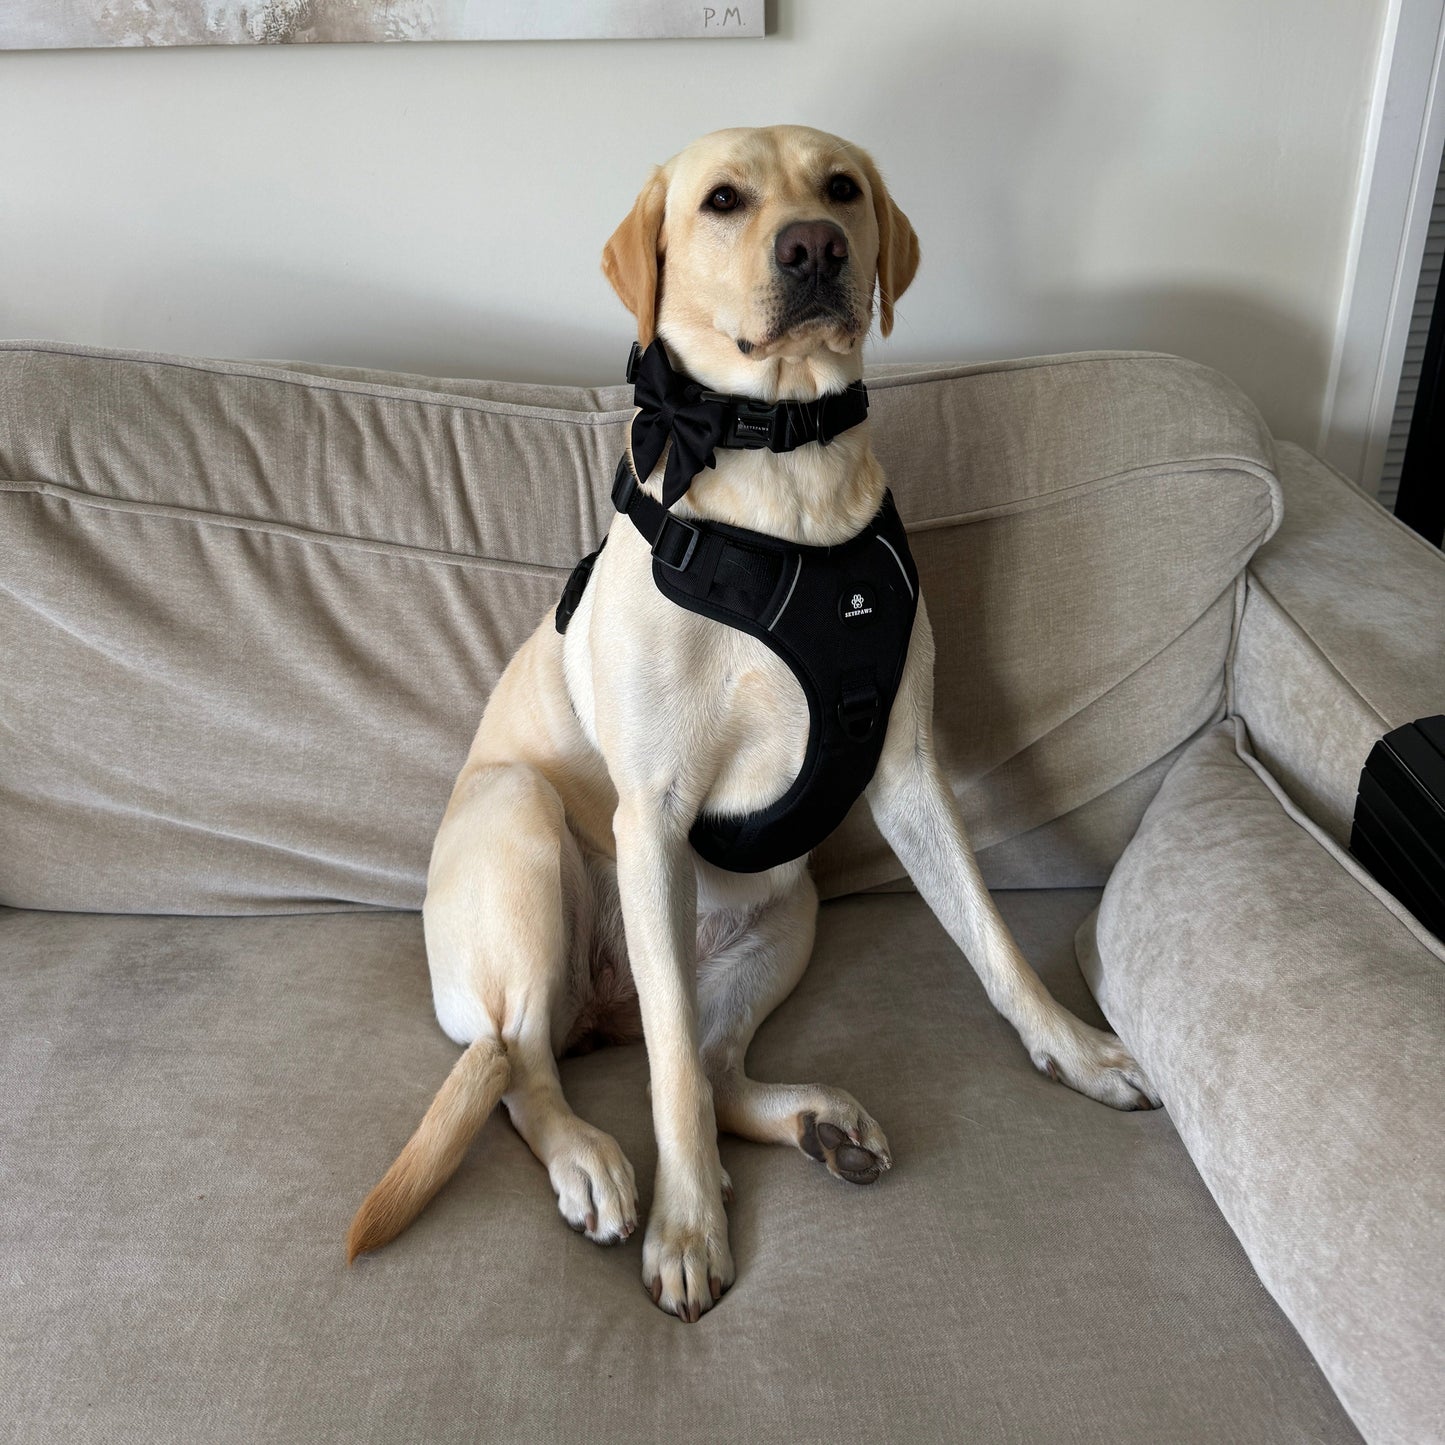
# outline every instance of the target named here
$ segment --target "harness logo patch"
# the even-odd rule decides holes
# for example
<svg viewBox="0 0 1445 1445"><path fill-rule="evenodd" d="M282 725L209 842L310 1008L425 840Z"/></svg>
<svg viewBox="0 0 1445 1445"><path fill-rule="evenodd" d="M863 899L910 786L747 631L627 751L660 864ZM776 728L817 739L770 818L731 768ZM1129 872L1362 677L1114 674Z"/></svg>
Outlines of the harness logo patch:
<svg viewBox="0 0 1445 1445"><path fill-rule="evenodd" d="M838 610L841 621L846 625L855 626L868 623L875 616L875 598L872 589L864 584L855 584L843 592L839 599Z"/></svg>

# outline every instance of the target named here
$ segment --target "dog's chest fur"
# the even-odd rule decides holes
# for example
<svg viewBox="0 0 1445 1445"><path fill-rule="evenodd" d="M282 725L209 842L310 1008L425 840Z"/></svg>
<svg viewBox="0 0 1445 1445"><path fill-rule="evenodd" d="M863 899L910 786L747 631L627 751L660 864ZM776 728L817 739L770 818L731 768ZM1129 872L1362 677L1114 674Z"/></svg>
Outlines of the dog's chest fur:
<svg viewBox="0 0 1445 1445"><path fill-rule="evenodd" d="M649 547L625 516L615 520L588 588L563 640L565 681L574 711L590 744L602 753L615 784L624 776L645 786L662 785L697 813L734 817L762 810L784 794L802 769L811 725L803 690L787 665L767 645L739 630L685 610L661 594L654 581ZM694 478L687 500L706 516L813 545L837 545L856 535L877 514L887 484L868 444L866 423L843 434L827 447L811 445L783 454L718 449L716 465Z"/></svg>
<svg viewBox="0 0 1445 1445"><path fill-rule="evenodd" d="M702 811L734 816L764 807L785 792L801 768L809 735L809 716L803 692L788 667L764 644L743 632L682 609L659 593L651 577L651 556L624 520L614 531L564 644L566 680L581 727L592 745L607 754L603 735L610 731L616 762L656 778L666 773L669 784ZM607 620L605 641L590 637L600 608ZM598 723L602 709L622 724L610 730Z"/></svg>

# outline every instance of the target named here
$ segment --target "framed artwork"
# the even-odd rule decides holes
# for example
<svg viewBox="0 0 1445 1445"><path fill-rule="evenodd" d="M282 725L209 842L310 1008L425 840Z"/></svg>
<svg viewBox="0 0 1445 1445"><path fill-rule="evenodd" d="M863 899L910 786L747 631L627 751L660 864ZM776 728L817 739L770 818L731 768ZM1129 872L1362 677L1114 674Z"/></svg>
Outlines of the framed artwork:
<svg viewBox="0 0 1445 1445"><path fill-rule="evenodd" d="M688 0L4 0L0 5L0 49L69 48L363 42L665 38L757 38L765 35L764 0L720 0L706 4Z"/></svg>

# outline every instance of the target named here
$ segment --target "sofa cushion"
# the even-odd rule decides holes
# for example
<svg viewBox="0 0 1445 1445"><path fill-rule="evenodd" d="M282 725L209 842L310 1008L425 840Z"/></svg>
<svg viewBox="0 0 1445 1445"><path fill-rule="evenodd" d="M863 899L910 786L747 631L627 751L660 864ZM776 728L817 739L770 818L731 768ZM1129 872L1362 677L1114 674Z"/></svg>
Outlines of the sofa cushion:
<svg viewBox="0 0 1445 1445"><path fill-rule="evenodd" d="M1440 1358L1445 1292L1445 1161L1441 1133L1445 1077L1445 949L1296 807L1245 748L1243 725L1233 718L1194 743L1164 783L1108 885L1097 918L1079 931L1079 957L1106 1013L1155 1082L1191 1156L1264 1281L1299 1330L1367 1439L1408 1445L1445 1439L1445 1378Z"/></svg>
<svg viewBox="0 0 1445 1445"><path fill-rule="evenodd" d="M1358 1439L1304 1347L1253 1274L1163 1113L1117 1113L1043 1079L917 897L866 897L825 905L813 967L756 1039L749 1066L759 1079L821 1079L854 1092L888 1130L896 1167L871 1189L839 1183L799 1152L723 1139L723 1159L737 1187L730 1226L739 1279L719 1307L690 1328L658 1312L640 1287L640 1238L603 1250L565 1227L543 1171L501 1114L487 1125L456 1176L400 1240L347 1270L342 1245L351 1214L410 1132L458 1054L433 1021L418 917L391 913L208 920L0 912L6 1024L1 1033L0 1390L6 1439L192 1445L268 1441L584 1442L935 1440L1141 1445L1202 1439L1340 1444ZM631 1046L563 1062L564 1087L580 1114L620 1138L647 1202L654 1166L643 1049ZM1071 934L1096 892L1001 894L1003 913L1057 996L1098 1022L1072 958Z"/></svg>
<svg viewBox="0 0 1445 1445"><path fill-rule="evenodd" d="M238 912L420 904L431 839L488 693L510 655L551 609L573 560L596 543L628 412L626 391L454 382L10 343L0 347L0 634L8 674L0 698L0 808L8 844L0 860L0 901L35 907L147 911ZM993 883L1101 883L1151 796L1165 761L1220 713L1242 565L1279 520L1268 438L1254 409L1219 375L1173 357L1096 354L997 365L893 372L873 383L875 438L909 527L938 641L938 744ZM901 875L860 806L817 858L825 895L884 883Z"/></svg>

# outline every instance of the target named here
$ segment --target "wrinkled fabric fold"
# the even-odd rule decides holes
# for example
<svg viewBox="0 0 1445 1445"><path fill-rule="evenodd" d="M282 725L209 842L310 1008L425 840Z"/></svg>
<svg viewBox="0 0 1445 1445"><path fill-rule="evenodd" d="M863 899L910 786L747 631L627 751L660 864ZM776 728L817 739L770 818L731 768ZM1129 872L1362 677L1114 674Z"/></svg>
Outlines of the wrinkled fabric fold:
<svg viewBox="0 0 1445 1445"><path fill-rule="evenodd" d="M622 393L521 386L314 375L302 369L0 342L0 483L0 559L0 735L0 807L8 834L0 862L0 903L106 911L247 913L310 906L420 906L432 837L482 711L506 661L555 608L559 581L614 519L609 486L628 431ZM941 760L982 847L1067 817L1030 865L1010 864L1010 876L1038 883L1101 878L1149 797L1133 787L1100 810L1081 806L1121 779L1142 776L1208 718L1221 696L1232 621L1220 598L1279 514L1268 439L1248 402L1218 374L1173 357L1101 354L890 374L871 391L872 438L908 531L936 641L935 724ZM824 895L902 876L860 803L815 858Z"/></svg>

